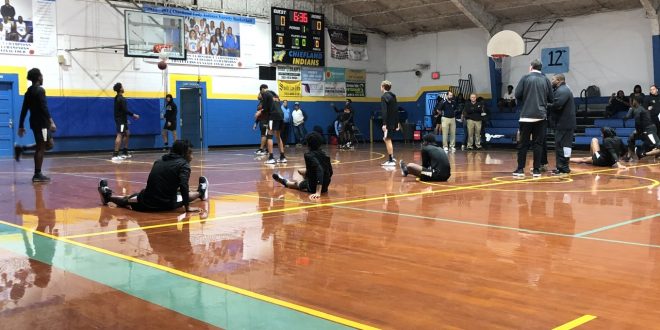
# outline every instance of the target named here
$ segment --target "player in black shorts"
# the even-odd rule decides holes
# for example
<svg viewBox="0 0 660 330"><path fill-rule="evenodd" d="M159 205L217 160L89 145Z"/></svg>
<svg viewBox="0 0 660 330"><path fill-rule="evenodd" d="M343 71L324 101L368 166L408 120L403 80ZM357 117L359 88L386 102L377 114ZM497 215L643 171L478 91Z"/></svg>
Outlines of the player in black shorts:
<svg viewBox="0 0 660 330"><path fill-rule="evenodd" d="M116 136L112 161L119 161L131 157L128 151L129 134L128 123L128 115L132 116L136 120L140 118L139 115L133 113L128 110L126 99L123 97L124 91L122 84L118 82L113 86L113 90L117 93L114 100L114 116L116 128ZM119 155L119 149L122 144L122 139L124 146L122 156Z"/></svg>
<svg viewBox="0 0 660 330"><path fill-rule="evenodd" d="M303 177L302 181L287 180L275 172L272 176L274 180L288 188L300 190L312 194L308 197L311 199L318 199L322 193L327 193L333 172L330 159L324 151L320 149L324 141L323 137L318 132L311 132L305 138L307 145L309 151L304 154L305 164L305 169L299 169L298 172Z"/></svg>
<svg viewBox="0 0 660 330"><path fill-rule="evenodd" d="M266 130L267 145L269 157L265 164L287 163L287 160L285 156L284 144L280 134L280 130L283 124L283 112L281 109L279 97L277 94L272 91L268 90L268 86L265 84L260 85L260 91L262 98L263 106L263 110L268 116L268 126ZM280 158L276 161L273 156L273 142L272 138L273 136L277 139L280 152Z"/></svg>
<svg viewBox="0 0 660 330"><path fill-rule="evenodd" d="M162 131L162 135L164 144L165 151L168 151L169 147L168 138L168 130L172 133L173 142L177 140L177 106L173 101L172 94L167 94L166 97L165 113L164 115L165 123Z"/></svg>
<svg viewBox="0 0 660 330"><path fill-rule="evenodd" d="M625 167L620 160L627 152L626 147L620 138L616 136L616 133L614 129L607 127L601 128L601 134L603 139L603 143L601 146L597 138L593 138L591 142L591 157L577 158L571 158L570 161L576 163L582 163L593 164L594 166L611 167L625 168Z"/></svg>
<svg viewBox="0 0 660 330"><path fill-rule="evenodd" d="M20 161L21 154L25 151L34 150L34 174L31 182L49 182L50 178L42 174L42 170L43 158L46 151L53 148L54 142L51 133L56 130L56 126L49 112L47 104L45 90L41 87L43 84L43 76L38 68L33 68L27 72L27 79L33 83L25 93L19 123L18 136L23 137L25 133L24 123L28 110L30 113L29 123L34 135L35 144L25 146L19 145L14 145L14 156L16 161Z"/></svg>
<svg viewBox="0 0 660 330"><path fill-rule="evenodd" d="M450 164L446 152L441 148L436 145L436 136L430 132L423 137L423 144L421 153L422 159L422 165L411 163L406 164L402 159L400 163L401 172L404 177L410 174L420 178L421 181L447 181L450 177L451 173L450 168Z"/></svg>
<svg viewBox="0 0 660 330"><path fill-rule="evenodd" d="M173 145L170 153L163 155L161 159L155 161L148 178L147 185L141 192L127 196L112 196L112 191L107 185L106 180L101 180L98 189L103 205L107 205L110 201L118 206L142 212L154 212L174 210L183 206L186 212L200 212L200 208L190 207L189 203L197 199L207 200L209 183L203 175L199 179L199 185L196 192L190 192L188 183L191 171L190 164L192 160L192 146L188 140L176 140Z"/></svg>
<svg viewBox="0 0 660 330"><path fill-rule="evenodd" d="M384 135L383 139L385 143L388 155L388 160L381 165L383 166L396 166L396 160L393 154L393 145L391 136L394 132L399 130L398 111L398 105L396 95L391 92L391 82L386 80L381 83L381 92L384 92L381 98L381 102L382 122L383 120L382 128Z"/></svg>

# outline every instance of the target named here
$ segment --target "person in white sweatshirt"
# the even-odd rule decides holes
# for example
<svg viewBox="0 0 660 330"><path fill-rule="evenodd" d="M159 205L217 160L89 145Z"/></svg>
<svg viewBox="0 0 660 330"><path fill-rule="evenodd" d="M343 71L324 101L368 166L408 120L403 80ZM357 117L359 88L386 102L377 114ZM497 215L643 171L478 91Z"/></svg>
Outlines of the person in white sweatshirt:
<svg viewBox="0 0 660 330"><path fill-rule="evenodd" d="M296 144L296 146L301 146L301 144L304 140L304 138L307 134L307 132L304 124L307 118L307 116L300 106L300 102L294 102L294 108L291 114Z"/></svg>

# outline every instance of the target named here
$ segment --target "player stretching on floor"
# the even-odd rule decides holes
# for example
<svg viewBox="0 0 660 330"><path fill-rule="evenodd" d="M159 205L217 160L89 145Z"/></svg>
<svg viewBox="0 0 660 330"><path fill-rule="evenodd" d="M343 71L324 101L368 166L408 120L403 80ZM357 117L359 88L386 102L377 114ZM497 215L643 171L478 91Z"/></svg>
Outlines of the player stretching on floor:
<svg viewBox="0 0 660 330"><path fill-rule="evenodd" d="M411 163L406 164L402 159L400 163L401 172L404 177L410 174L420 178L421 181L447 181L451 175L450 164L446 152L441 148L436 145L436 136L430 132L423 137L423 144L421 153L422 159L422 165Z"/></svg>

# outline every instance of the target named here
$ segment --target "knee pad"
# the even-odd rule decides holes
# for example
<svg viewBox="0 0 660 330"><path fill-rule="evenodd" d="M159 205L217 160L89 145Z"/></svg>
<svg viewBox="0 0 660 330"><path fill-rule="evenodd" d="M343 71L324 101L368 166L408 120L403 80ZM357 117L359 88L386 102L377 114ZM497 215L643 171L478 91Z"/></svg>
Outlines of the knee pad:
<svg viewBox="0 0 660 330"><path fill-rule="evenodd" d="M266 138L269 139L269 140L273 138L273 135L271 133L267 133L269 134L266 134Z"/></svg>

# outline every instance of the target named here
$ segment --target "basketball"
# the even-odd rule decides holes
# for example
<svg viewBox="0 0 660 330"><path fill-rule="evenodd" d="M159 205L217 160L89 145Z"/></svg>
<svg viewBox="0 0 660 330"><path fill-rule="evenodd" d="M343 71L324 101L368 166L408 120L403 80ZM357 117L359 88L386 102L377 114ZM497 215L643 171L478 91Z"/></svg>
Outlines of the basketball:
<svg viewBox="0 0 660 330"><path fill-rule="evenodd" d="M160 61L158 64L158 68L161 70L165 70L167 67L167 63L164 61Z"/></svg>

